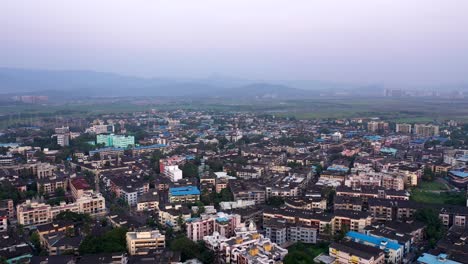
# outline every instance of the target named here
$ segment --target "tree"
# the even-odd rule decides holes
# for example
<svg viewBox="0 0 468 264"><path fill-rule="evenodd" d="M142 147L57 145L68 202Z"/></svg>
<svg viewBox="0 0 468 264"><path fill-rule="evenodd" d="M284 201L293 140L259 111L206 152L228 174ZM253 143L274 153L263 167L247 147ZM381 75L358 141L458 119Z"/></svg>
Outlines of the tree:
<svg viewBox="0 0 468 264"><path fill-rule="evenodd" d="M65 190L62 188L57 188L55 191L55 196L60 197L66 196L65 195Z"/></svg>
<svg viewBox="0 0 468 264"><path fill-rule="evenodd" d="M425 167L423 173L422 178L424 181L428 181L429 182L434 180L434 174L431 168L427 167Z"/></svg>
<svg viewBox="0 0 468 264"><path fill-rule="evenodd" d="M203 263L213 263L215 259L214 253L207 249L202 241L198 242L199 243L194 242L185 236L181 236L174 239L170 244L170 250L177 251L181 252L181 260L184 261L195 258L199 260Z"/></svg>
<svg viewBox="0 0 468 264"><path fill-rule="evenodd" d="M182 170L183 176L184 178L197 177L198 177L198 168L196 165L191 162L188 162L182 166Z"/></svg>
<svg viewBox="0 0 468 264"><path fill-rule="evenodd" d="M124 252L126 249L126 235L127 229L123 228L116 228L109 231L103 235L98 237L94 236L86 236L80 245L79 250L80 254L90 254L105 253Z"/></svg>
<svg viewBox="0 0 468 264"><path fill-rule="evenodd" d="M299 251L296 251L289 253L285 256L284 260L284 264L306 264L313 263L313 260L307 253Z"/></svg>
<svg viewBox="0 0 468 264"><path fill-rule="evenodd" d="M41 245L39 236L38 232L33 232L30 237L30 241L31 243L34 247L37 253L39 253L41 250Z"/></svg>
<svg viewBox="0 0 468 264"><path fill-rule="evenodd" d="M420 221L426 224L426 236L430 246L433 248L436 245L437 241L441 239L443 234L443 227L442 222L439 217L439 215L437 211L431 208L421 208L416 211L414 216L416 220Z"/></svg>
<svg viewBox="0 0 468 264"><path fill-rule="evenodd" d="M229 201L233 201L234 199L234 198L233 194L229 188L225 188L220 191L220 199L222 202L227 201L225 202Z"/></svg>
<svg viewBox="0 0 468 264"><path fill-rule="evenodd" d="M277 196L273 196L269 198L268 199L266 202L267 204L275 207L279 207L283 205L284 205L284 199L281 197Z"/></svg>

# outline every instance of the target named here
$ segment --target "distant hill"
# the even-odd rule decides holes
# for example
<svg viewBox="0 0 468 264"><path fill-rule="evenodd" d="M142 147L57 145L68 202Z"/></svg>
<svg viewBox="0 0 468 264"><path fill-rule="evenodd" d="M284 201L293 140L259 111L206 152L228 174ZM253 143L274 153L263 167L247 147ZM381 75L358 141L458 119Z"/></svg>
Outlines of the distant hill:
<svg viewBox="0 0 468 264"><path fill-rule="evenodd" d="M311 98L322 92L329 94L341 90L352 90L357 87L349 85L316 81L254 81L217 75L202 79L179 79L145 78L101 72L87 71L75 71L71 70L61 71L29 69L0 68L0 94L19 95L45 95L58 98L100 96L110 97L133 96L165 96L218 97L243 97L263 99L270 99Z"/></svg>

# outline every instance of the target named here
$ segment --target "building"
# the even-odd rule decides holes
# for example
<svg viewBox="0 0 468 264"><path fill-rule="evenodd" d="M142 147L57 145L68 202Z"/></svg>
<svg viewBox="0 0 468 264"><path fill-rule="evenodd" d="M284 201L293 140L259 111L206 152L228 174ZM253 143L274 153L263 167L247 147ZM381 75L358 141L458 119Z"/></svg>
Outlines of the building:
<svg viewBox="0 0 468 264"><path fill-rule="evenodd" d="M172 182L176 182L182 179L183 178L182 171L177 165L170 165L168 166L164 166L164 174L168 177L169 177Z"/></svg>
<svg viewBox="0 0 468 264"><path fill-rule="evenodd" d="M439 134L439 126L430 124L426 125L427 124L415 124L414 127L414 134L415 134L422 137L429 137L438 136Z"/></svg>
<svg viewBox="0 0 468 264"><path fill-rule="evenodd" d="M206 214L202 214L199 218L193 218L187 219L186 223L187 237L193 241L197 241L202 240L204 236L211 236L214 232L218 232L221 235L225 237L230 237L234 235L234 231L241 223L241 219L240 215L234 214L227 214L220 212L219 213L210 215Z"/></svg>
<svg viewBox="0 0 468 264"><path fill-rule="evenodd" d="M153 189L143 194L139 197L137 197L138 202L137 203L137 211L155 211L159 210L159 197L156 191Z"/></svg>
<svg viewBox="0 0 468 264"><path fill-rule="evenodd" d="M169 188L169 202L172 203L193 203L200 200L200 190L195 186L185 186L183 187L177 187Z"/></svg>
<svg viewBox="0 0 468 264"><path fill-rule="evenodd" d="M350 231L346 234L346 238L352 241L362 244L382 249L385 253L385 263L402 263L403 259L404 251L404 246L399 244L397 241L391 240L385 237L381 237L372 235L368 235L352 231Z"/></svg>
<svg viewBox="0 0 468 264"><path fill-rule="evenodd" d="M4 232L8 230L8 215L7 211L0 211L0 232Z"/></svg>
<svg viewBox="0 0 468 264"><path fill-rule="evenodd" d="M110 179L110 189L118 198L122 198L128 205L132 206L136 206L138 202L138 197L146 193L148 193L149 189L149 182L139 175L119 175L118 177L114 177Z"/></svg>
<svg viewBox="0 0 468 264"><path fill-rule="evenodd" d="M407 134L411 134L412 130L412 128L411 124L399 123L397 124L396 125L396 132L399 133Z"/></svg>
<svg viewBox="0 0 468 264"><path fill-rule="evenodd" d="M105 214L106 211L105 206L105 198L99 193L87 193L72 203L61 202L60 205L52 206L41 201L33 200L27 200L23 203L18 205L16 210L18 223L24 225L39 225L49 223L59 214L67 211L79 213L86 213L92 215L98 215Z"/></svg>
<svg viewBox="0 0 468 264"><path fill-rule="evenodd" d="M367 125L367 127L368 131L373 132L381 132L387 130L388 130L389 126L390 125L386 122L380 121L370 121Z"/></svg>
<svg viewBox="0 0 468 264"><path fill-rule="evenodd" d="M79 213L83 213L91 215L102 215L106 213L106 209L105 200L101 193L93 192L89 192L77 199L75 203L77 204Z"/></svg>
<svg viewBox="0 0 468 264"><path fill-rule="evenodd" d="M25 203L18 205L16 210L17 214L17 220L19 224L24 225L36 225L45 224L51 221L50 215L51 213L51 206L47 204L35 201L27 200Z"/></svg>
<svg viewBox="0 0 468 264"><path fill-rule="evenodd" d="M62 127L60 128L55 128L55 135L57 139L57 144L63 147L68 146L69 146L70 134L70 132L69 127Z"/></svg>
<svg viewBox="0 0 468 264"><path fill-rule="evenodd" d="M134 136L117 135L111 134L101 134L97 135L96 140L97 144L103 144L107 147L126 148L135 145L135 140Z"/></svg>
<svg viewBox="0 0 468 264"><path fill-rule="evenodd" d="M154 249L158 249L165 248L165 235L161 234L158 230L153 230L149 231L145 231L127 232L126 235L127 248L130 255L147 255L149 250Z"/></svg>
<svg viewBox="0 0 468 264"><path fill-rule="evenodd" d="M93 126L85 130L86 133L101 134L114 133L114 126L112 125L93 125Z"/></svg>
<svg viewBox="0 0 468 264"><path fill-rule="evenodd" d="M335 263L342 263L383 264L385 263L385 256L384 251L379 248L374 247L351 241L345 241L341 242L333 242L329 247L329 255L335 259Z"/></svg>
<svg viewBox="0 0 468 264"><path fill-rule="evenodd" d="M91 186L88 183L85 178L72 178L74 179L70 179L70 184L69 184L72 195L75 198L73 199L77 199L81 197L86 192L91 192L92 190Z"/></svg>
<svg viewBox="0 0 468 264"><path fill-rule="evenodd" d="M68 179L64 177L54 176L50 178L46 178L38 179L37 182L37 190L38 190L45 194L53 194L58 190L60 189L64 191L67 189L68 181Z"/></svg>
<svg viewBox="0 0 468 264"><path fill-rule="evenodd" d="M418 258L417 261L418 264L462 264L462 262L459 262L448 259L448 258L447 254L442 254L442 253L436 256L428 253L423 253L423 255Z"/></svg>
<svg viewBox="0 0 468 264"><path fill-rule="evenodd" d="M57 134L56 136L57 140L57 144L63 147L68 146L69 146L70 136L69 134Z"/></svg>
<svg viewBox="0 0 468 264"><path fill-rule="evenodd" d="M291 224L284 220L278 219L271 219L263 223L263 227L265 231L265 237L269 238L273 242L281 245L287 242L299 242L311 244L315 244L317 241L317 229L309 226L298 224Z"/></svg>
<svg viewBox="0 0 468 264"><path fill-rule="evenodd" d="M211 236L204 236L204 243L218 255L221 263L257 264L280 264L289 251L286 249L281 247L267 238L266 238L254 231L243 228L246 230L241 230L237 235L230 238L225 238L216 232Z"/></svg>
<svg viewBox="0 0 468 264"><path fill-rule="evenodd" d="M266 188L255 181L237 180L229 181L229 187L234 197L234 201L242 200L245 201L253 201L257 204L264 204L266 197Z"/></svg>
<svg viewBox="0 0 468 264"><path fill-rule="evenodd" d="M191 213L189 209L180 205L177 205L173 206L166 206L165 208L161 208L158 212L158 220L161 225L169 227L176 231L180 230L183 227L180 225L184 225L186 220L191 218Z"/></svg>
<svg viewBox="0 0 468 264"><path fill-rule="evenodd" d="M12 199L6 199L0 201L0 212L5 211L8 216L11 219L15 217L15 211L14 204Z"/></svg>

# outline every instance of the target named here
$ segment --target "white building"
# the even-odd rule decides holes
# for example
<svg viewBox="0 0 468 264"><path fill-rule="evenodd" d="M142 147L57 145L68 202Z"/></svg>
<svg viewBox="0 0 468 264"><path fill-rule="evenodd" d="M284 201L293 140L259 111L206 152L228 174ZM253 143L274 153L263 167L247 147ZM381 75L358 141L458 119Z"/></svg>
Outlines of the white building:
<svg viewBox="0 0 468 264"><path fill-rule="evenodd" d="M171 179L172 182L176 182L182 179L182 172L177 165L170 165L164 167L164 174Z"/></svg>

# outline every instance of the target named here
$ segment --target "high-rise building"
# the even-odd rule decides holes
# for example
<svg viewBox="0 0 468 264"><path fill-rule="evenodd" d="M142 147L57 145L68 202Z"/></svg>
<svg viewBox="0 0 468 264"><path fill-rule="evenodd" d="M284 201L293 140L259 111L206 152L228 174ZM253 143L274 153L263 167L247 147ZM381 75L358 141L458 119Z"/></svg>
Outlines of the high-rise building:
<svg viewBox="0 0 468 264"><path fill-rule="evenodd" d="M135 140L134 136L117 135L111 134L105 135L107 134L99 134L101 135L97 135L97 144L103 144L107 147L128 148L128 146L132 146L135 145Z"/></svg>
<svg viewBox="0 0 468 264"><path fill-rule="evenodd" d="M400 124L396 124L396 132L399 133L410 134L412 132L412 128L411 124L402 123Z"/></svg>
<svg viewBox="0 0 468 264"><path fill-rule="evenodd" d="M69 146L70 134L70 132L69 127L61 127L59 128L55 128L55 135L57 139L57 144L63 147L68 146Z"/></svg>
<svg viewBox="0 0 468 264"><path fill-rule="evenodd" d="M376 132L388 130L389 125L387 122L379 121L370 121L367 125L367 127L368 131L372 132Z"/></svg>
<svg viewBox="0 0 468 264"><path fill-rule="evenodd" d="M439 134L439 126L430 124L426 125L427 124L415 124L414 127L414 133L419 136L423 137L427 137L438 136Z"/></svg>

